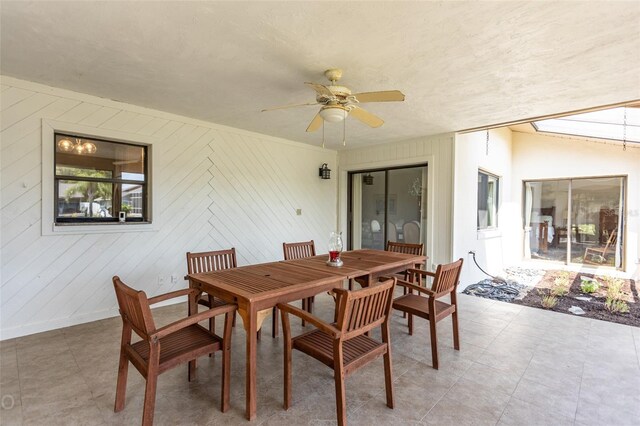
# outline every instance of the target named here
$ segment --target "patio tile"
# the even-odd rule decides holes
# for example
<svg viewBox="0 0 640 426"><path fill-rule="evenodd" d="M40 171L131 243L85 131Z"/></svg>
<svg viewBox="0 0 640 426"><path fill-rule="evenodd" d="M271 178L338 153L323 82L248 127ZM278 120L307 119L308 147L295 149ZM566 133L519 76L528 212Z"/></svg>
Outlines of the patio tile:
<svg viewBox="0 0 640 426"><path fill-rule="evenodd" d="M422 421L427 424L496 424L509 400L509 395L496 390L487 385L483 385L461 378L429 412Z"/></svg>
<svg viewBox="0 0 640 426"><path fill-rule="evenodd" d="M500 419L498 425L510 426L525 425L539 426L548 425L550 426L573 425L574 422L573 417L568 417L549 410L546 407L529 403L515 398L511 398Z"/></svg>
<svg viewBox="0 0 640 426"><path fill-rule="evenodd" d="M519 383L513 395L514 398L536 405L543 407L547 410L558 413L560 415L572 418L575 416L579 395L579 387L571 386L563 389L546 385L530 380L523 378Z"/></svg>
<svg viewBox="0 0 640 426"><path fill-rule="evenodd" d="M440 370L432 369L428 323L417 319L414 336L407 335L406 320L394 314L391 335L394 372L395 409L386 408L382 359L347 377L347 412L350 424L396 425L401 424L563 424L575 417L576 424L633 424L640 406L640 366L637 347L640 343L640 329L581 318L461 295L461 351L453 350L451 320L438 323ZM130 365L125 411L113 413L121 326L119 317L0 343L0 382L3 395L9 394L16 399L13 408L0 412L3 424L55 424L56 418L67 419L66 423L124 425L140 423L145 379ZM200 358L195 382L186 381L186 365L159 376L155 424L247 425L244 415L244 370L245 334L240 321L233 331L232 356L231 409L224 414L219 411L221 355ZM258 349L258 424L336 425L333 373L326 366L300 353L295 353L293 359L294 384L293 405L287 412L282 409L282 338L270 339L271 323L267 320ZM169 322L184 316L184 305L153 309L159 322ZM316 314L328 320L333 317L333 300L320 294L316 299ZM293 334L310 329L293 320ZM90 342L93 349L89 350L83 342Z"/></svg>
<svg viewBox="0 0 640 426"><path fill-rule="evenodd" d="M514 392L522 376L515 374L506 374L502 371L496 369L479 363L474 363L465 373L462 377L463 379L468 380L483 386L489 386L492 390L496 390L505 394L510 395Z"/></svg>
<svg viewBox="0 0 640 426"><path fill-rule="evenodd" d="M576 416L576 422L585 425L600 425L607 424L623 426L627 426L637 425L640 418L640 401L636 399L623 396L621 394L612 394L610 393L601 399L593 399L588 396L583 397L582 392L578 405Z"/></svg>

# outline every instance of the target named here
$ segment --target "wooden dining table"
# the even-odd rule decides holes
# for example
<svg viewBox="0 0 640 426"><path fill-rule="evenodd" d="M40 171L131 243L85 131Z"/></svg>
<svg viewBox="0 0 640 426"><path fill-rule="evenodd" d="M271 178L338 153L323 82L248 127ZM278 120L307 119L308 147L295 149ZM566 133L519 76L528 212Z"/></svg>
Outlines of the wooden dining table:
<svg viewBox="0 0 640 426"><path fill-rule="evenodd" d="M425 261L425 256L420 256L376 250L363 249L340 253L344 264L341 268L326 265L328 255L315 256L307 258L258 264L211 272L188 275L190 287L238 305L238 313L242 319L246 334L245 386L246 402L245 412L248 420L254 420L257 415L257 373L256 369L257 343L257 332L273 307L279 303L286 303L307 298L343 285L344 281L359 277L366 287L380 276L404 270ZM190 312L195 312L200 294L195 294L189 298Z"/></svg>

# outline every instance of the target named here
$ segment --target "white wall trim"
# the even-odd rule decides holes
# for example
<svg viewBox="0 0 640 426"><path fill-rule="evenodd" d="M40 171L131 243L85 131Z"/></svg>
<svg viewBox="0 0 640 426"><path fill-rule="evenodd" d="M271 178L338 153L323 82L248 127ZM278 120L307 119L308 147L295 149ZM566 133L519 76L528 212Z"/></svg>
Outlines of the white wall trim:
<svg viewBox="0 0 640 426"><path fill-rule="evenodd" d="M337 151L332 149L315 146L304 143L250 131L215 123L188 117L173 113L138 106L117 101L110 99L59 88L49 86L42 84L3 75L0 75L0 79L3 85L11 86L27 90L50 94L58 97L96 104L121 110L134 112L172 121L179 121L183 123L233 133L247 137L255 137L277 143L287 145L291 145L301 148L305 148L316 152Z"/></svg>
<svg viewBox="0 0 640 426"><path fill-rule="evenodd" d="M154 220L154 213L159 206L153 194L154 178L155 151L152 144L159 142L154 138L147 136L107 129L46 119L42 119L42 201L41 205L42 213L42 219L41 223L43 236L61 234L92 234L151 231L156 231L160 228L158 220ZM148 169L150 173L148 180L148 185L150 208L149 223L124 223L86 224L69 224L61 225L55 223L54 212L54 146L55 132L70 133L83 136L148 146L149 160ZM161 217L157 213L156 218Z"/></svg>
<svg viewBox="0 0 640 426"><path fill-rule="evenodd" d="M36 323L31 323L23 326L8 328L4 328L0 330L0 341L16 338L52 330L68 327L86 323L120 316L118 308L114 308L70 317L58 319L50 321L44 321ZM154 304L152 311L158 308L187 302L186 296L174 299L165 301Z"/></svg>

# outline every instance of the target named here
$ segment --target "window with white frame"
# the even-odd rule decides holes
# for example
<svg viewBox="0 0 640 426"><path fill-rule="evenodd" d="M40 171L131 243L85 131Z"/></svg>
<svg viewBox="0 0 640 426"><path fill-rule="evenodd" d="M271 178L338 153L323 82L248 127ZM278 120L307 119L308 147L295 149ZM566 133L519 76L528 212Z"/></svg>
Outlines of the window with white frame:
<svg viewBox="0 0 640 426"><path fill-rule="evenodd" d="M78 223L95 224L123 221L128 222L148 222L150 217L150 208L148 200L148 163L147 146L99 139L62 133L55 133L54 166L54 219L56 224Z"/></svg>
<svg viewBox="0 0 640 426"><path fill-rule="evenodd" d="M499 178L496 176L480 170L478 172L478 197L477 220L477 230L497 228L498 197L499 191Z"/></svg>

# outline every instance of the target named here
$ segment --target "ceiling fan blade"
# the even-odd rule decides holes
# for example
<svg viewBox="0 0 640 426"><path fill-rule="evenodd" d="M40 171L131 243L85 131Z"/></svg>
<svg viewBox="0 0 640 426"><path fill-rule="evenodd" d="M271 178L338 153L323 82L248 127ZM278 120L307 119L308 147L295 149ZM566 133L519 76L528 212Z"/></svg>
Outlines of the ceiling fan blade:
<svg viewBox="0 0 640 426"><path fill-rule="evenodd" d="M334 94L325 86L321 84L314 83L308 82L304 83L312 88L320 95L333 98Z"/></svg>
<svg viewBox="0 0 640 426"><path fill-rule="evenodd" d="M353 95L360 103L373 102L381 102L404 101L406 96L401 92L397 90L392 90L390 91L366 92L362 93L358 93Z"/></svg>
<svg viewBox="0 0 640 426"><path fill-rule="evenodd" d="M312 103L296 104L282 106L269 108L261 110L261 112L264 112L276 110L290 108L303 106L318 105L317 101Z"/></svg>
<svg viewBox="0 0 640 426"><path fill-rule="evenodd" d="M349 116L352 116L371 127L376 128L381 126L385 123L382 119L371 113L361 108L357 107L353 107L349 113Z"/></svg>
<svg viewBox="0 0 640 426"><path fill-rule="evenodd" d="M308 127L307 126L306 132L312 132L318 130L319 128L322 124L323 120L319 112L318 112L312 120Z"/></svg>

